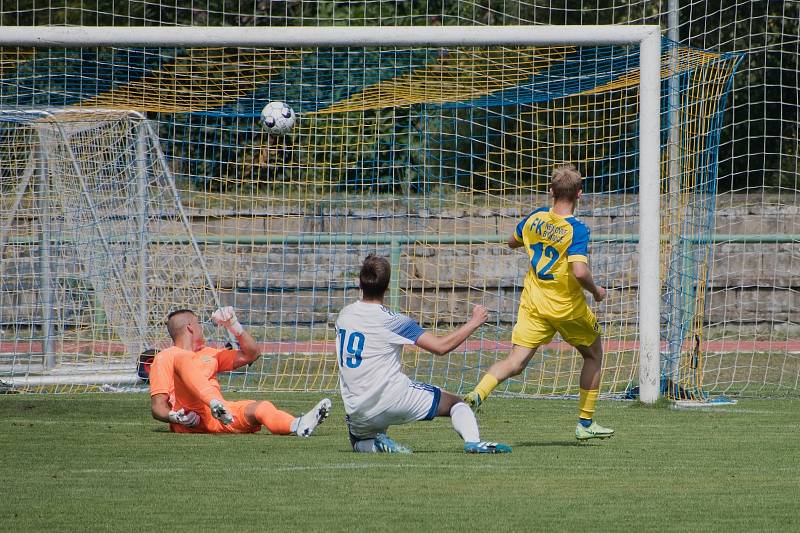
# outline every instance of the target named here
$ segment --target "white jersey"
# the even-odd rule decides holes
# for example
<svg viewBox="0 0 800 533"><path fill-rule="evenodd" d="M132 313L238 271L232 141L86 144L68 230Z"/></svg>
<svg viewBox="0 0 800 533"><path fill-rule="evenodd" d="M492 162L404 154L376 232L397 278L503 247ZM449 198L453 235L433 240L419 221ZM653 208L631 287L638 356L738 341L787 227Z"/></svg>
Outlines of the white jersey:
<svg viewBox="0 0 800 533"><path fill-rule="evenodd" d="M387 402L395 401L405 395L412 381L401 371L401 356L404 344L414 344L424 331L417 322L405 315L392 312L386 307L380 304L358 301L342 309L336 320L337 337L336 342L337 360L340 370L339 378L341 393L347 414L365 418L379 414L387 408Z"/></svg>

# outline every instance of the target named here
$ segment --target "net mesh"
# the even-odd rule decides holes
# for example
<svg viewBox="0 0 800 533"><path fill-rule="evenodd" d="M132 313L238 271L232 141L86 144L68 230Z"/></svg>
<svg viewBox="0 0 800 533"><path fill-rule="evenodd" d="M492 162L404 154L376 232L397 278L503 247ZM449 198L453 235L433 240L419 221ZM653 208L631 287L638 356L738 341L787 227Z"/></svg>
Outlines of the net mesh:
<svg viewBox="0 0 800 533"><path fill-rule="evenodd" d="M435 332L460 325L475 302L492 309L492 322L463 349L443 360L407 350L405 363L410 374L456 391L472 385L486 366L506 353L527 260L500 247L520 217L547 201L545 191L553 165L573 161L589 180L579 214L593 230L592 265L598 279L613 289L608 301L596 309L607 335L602 392L621 393L636 383L637 53L622 47L494 48L486 49L328 49L280 50L226 49L4 49L0 55L0 106L17 109L62 107L134 109L148 114L192 229L155 230L163 250L183 249L193 235L207 264L205 269L223 304L232 304L268 354L243 374L230 376L229 387L268 389L333 389L336 383L330 322L338 309L358 296L355 277L360 260L371 251L391 256L396 267L391 302ZM681 2L675 45L664 42L662 64L662 182L663 391L696 398L711 393L758 395L796 394L800 383L800 333L794 313L798 303L797 108L798 6L790 2L731 2L725 9L703 2ZM630 1L624 8L586 1L579 10L549 2L257 2L244 11L226 3L115 2L110 9L88 2L1 10L2 24L236 25L240 26L660 23L667 28L668 2ZM36 225L26 233L35 246L8 234L3 254L3 298L15 302L2 320L6 376L15 377L41 341L41 297L19 280L40 278ZM507 384L507 391L544 395L574 394L580 358L558 341L542 350L523 377ZM257 123L259 108L273 99L288 102L301 116L290 136L269 136ZM90 340L95 363L109 350L103 320L86 319L80 327L59 315L55 330ZM3 161L20 159L18 170L3 169L4 214L26 173L36 174L16 140L3 149ZM100 314L91 282L63 282L54 275L53 284L68 285L73 316ZM165 309L193 302L177 289L182 280L164 282L161 307L151 318L154 332ZM25 269L12 269L9 257L33 256ZM27 190L19 205L37 205ZM51 245L54 259L68 253ZM163 342L163 332L147 344Z"/></svg>
<svg viewBox="0 0 800 533"><path fill-rule="evenodd" d="M154 132L139 114L109 111L42 112L38 111L0 111L4 180L10 190L4 199L0 248L2 280L3 358L12 375L49 370L64 376L84 372L132 370L132 363L146 347L158 345L163 337L163 316L177 304L210 313L214 294L203 271L195 266L203 260L192 246L175 247L170 235L191 243L191 230L175 201L176 190ZM161 236L151 242L150 235Z"/></svg>

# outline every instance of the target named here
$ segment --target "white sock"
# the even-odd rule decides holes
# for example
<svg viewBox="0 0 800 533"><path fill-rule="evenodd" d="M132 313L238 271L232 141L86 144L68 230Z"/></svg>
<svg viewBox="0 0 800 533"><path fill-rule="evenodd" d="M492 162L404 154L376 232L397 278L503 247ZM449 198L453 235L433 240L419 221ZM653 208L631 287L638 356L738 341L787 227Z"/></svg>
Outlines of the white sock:
<svg viewBox="0 0 800 533"><path fill-rule="evenodd" d="M474 414L467 404L460 402L452 407L450 411L451 422L455 430L462 438L466 442L480 442L480 437L479 430L476 419Z"/></svg>
<svg viewBox="0 0 800 533"><path fill-rule="evenodd" d="M364 440L360 440L355 442L353 446L354 451L361 453L376 453L375 444L375 439L366 439Z"/></svg>
<svg viewBox="0 0 800 533"><path fill-rule="evenodd" d="M300 420L300 418L298 417L296 418L295 418L291 424L290 429L292 433L296 433Z"/></svg>

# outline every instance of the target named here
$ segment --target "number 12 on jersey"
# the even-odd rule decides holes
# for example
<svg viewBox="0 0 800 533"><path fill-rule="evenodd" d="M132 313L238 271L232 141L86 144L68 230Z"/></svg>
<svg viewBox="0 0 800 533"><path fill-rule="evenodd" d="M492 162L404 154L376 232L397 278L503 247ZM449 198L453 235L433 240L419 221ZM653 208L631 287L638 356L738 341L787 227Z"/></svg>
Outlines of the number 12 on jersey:
<svg viewBox="0 0 800 533"><path fill-rule="evenodd" d="M537 277L542 280L553 280L554 278L553 274L549 272L550 269L559 258L558 250L551 246L544 247L543 242L538 242L529 246L534 252L531 262L532 267ZM544 265L541 269L537 270L542 255L549 259L549 262Z"/></svg>
<svg viewBox="0 0 800 533"><path fill-rule="evenodd" d="M362 354L365 342L365 338L364 334L356 331L350 332L348 337L346 329L338 329L339 342L338 347L340 367L357 368L362 362Z"/></svg>

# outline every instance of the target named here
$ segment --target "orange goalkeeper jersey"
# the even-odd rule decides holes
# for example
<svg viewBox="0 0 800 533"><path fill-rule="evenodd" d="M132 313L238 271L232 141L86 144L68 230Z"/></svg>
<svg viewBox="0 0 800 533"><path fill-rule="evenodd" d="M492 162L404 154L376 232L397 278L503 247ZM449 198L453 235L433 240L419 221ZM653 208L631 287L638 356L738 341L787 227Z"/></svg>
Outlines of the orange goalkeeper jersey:
<svg viewBox="0 0 800 533"><path fill-rule="evenodd" d="M150 372L150 392L151 396L158 394L168 394L173 409L177 410L181 408L198 412L207 407L202 400L189 393L187 389L174 371L175 359L179 357L187 357L193 360L193 369L212 386L217 390L219 398L223 398L217 378L217 373L233 370L237 350L218 349L209 347L204 347L196 353L173 346L158 353L153 360Z"/></svg>

